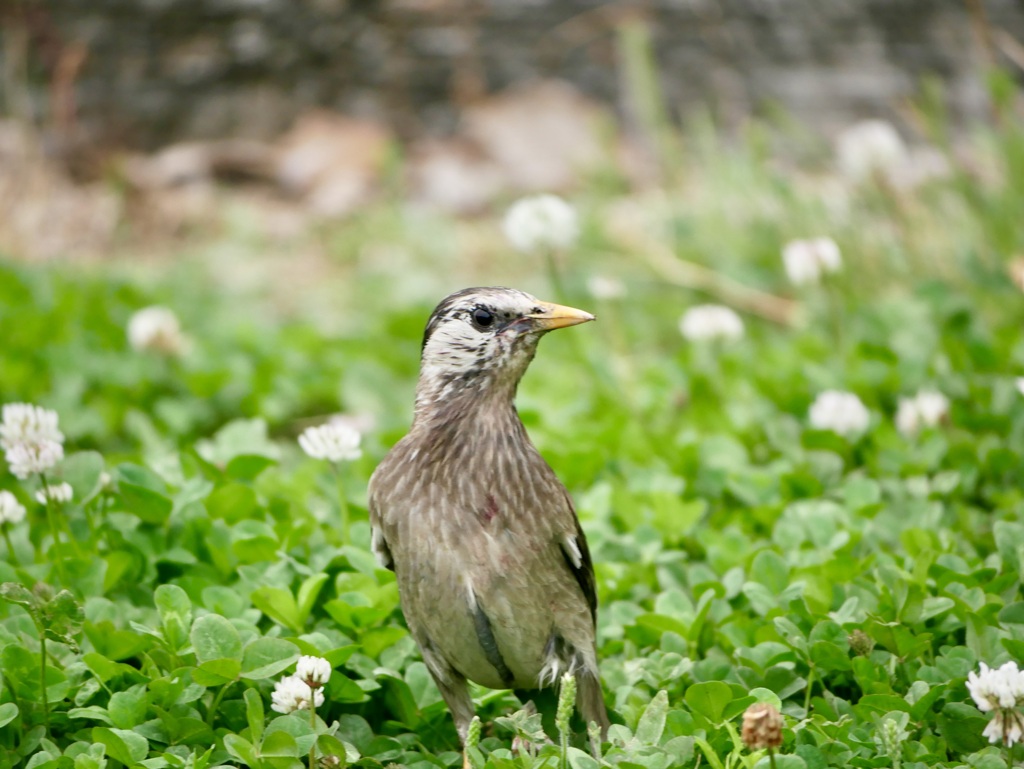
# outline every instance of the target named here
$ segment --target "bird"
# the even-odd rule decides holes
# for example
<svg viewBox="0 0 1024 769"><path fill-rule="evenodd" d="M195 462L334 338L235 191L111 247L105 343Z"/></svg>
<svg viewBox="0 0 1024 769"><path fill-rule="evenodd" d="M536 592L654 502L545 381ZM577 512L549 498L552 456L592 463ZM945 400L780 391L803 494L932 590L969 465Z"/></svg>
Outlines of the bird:
<svg viewBox="0 0 1024 769"><path fill-rule="evenodd" d="M370 479L368 495L372 550L381 566L395 572L405 621L447 706L463 746L475 713L467 681L494 689L542 689L554 687L565 673L574 674L577 686L576 708L587 723L595 722L606 737L609 721L599 677L596 646L597 587L588 544L568 491L532 443L513 403L518 385L535 355L541 337L550 331L595 320L591 313L539 300L524 291L503 287L479 287L460 290L444 298L432 313L424 331L412 426L379 464Z"/></svg>

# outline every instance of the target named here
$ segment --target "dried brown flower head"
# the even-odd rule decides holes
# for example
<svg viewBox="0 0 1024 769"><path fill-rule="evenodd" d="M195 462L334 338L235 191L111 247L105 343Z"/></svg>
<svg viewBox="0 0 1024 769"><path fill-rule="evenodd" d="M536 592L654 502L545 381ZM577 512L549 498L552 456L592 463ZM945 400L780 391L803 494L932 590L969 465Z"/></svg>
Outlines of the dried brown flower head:
<svg viewBox="0 0 1024 769"><path fill-rule="evenodd" d="M862 656L870 655L875 645L874 640L862 630L858 629L854 629L848 637L848 644L855 654Z"/></svg>
<svg viewBox="0 0 1024 769"><path fill-rule="evenodd" d="M782 741L782 732L783 720L781 714L773 705L763 702L752 704L743 714L742 733L742 740L747 747L752 750L781 747Z"/></svg>

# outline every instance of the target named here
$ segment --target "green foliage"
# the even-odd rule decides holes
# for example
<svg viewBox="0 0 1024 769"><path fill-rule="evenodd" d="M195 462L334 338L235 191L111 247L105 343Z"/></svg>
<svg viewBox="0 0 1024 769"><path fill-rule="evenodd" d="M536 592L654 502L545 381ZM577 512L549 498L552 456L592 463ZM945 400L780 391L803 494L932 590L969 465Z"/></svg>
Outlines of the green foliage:
<svg viewBox="0 0 1024 769"><path fill-rule="evenodd" d="M624 255L604 214L613 201L585 199L584 242L566 270L568 296L551 298L597 310L600 323L551 335L521 388L519 406L532 438L575 495L598 575L600 669L615 724L594 757L580 733L555 745L511 693L474 690L482 727L469 755L478 769L546 766L765 769L771 760L742 746L739 720L753 702L771 702L786 718L776 769L844 767L1003 767L1004 756L981 735L991 716L976 709L963 682L979 664L1024 659L1024 402L1013 381L1024 370L1023 308L997 257L1021 252L1022 172L985 182L961 172L909 194L874 184L848 192L843 217L765 163L756 147L727 152L710 148L703 163L715 164L702 201L668 200L649 215L672 251L764 289L787 292L777 253L787 238L827 231L842 244L846 270L799 294L805 323L791 328L747 317L747 337L729 344L687 343L675 328L691 298L639 271L640 252ZM298 769L313 750L329 765L455 767L462 761L449 715L403 622L395 580L370 555L365 489L372 468L409 423L421 326L431 306L366 290L341 334L239 308L203 278L146 291L122 276L0 266L0 402L32 401L59 410L69 453L50 481L68 481L75 493L50 523L34 496L39 480L0 479L29 510L27 523L6 527L13 550L0 566L0 767L204 769L225 765ZM371 412L378 425L364 437L364 456L338 471L302 455L293 439L310 418L341 410ZM130 350L123 329L133 310L155 301L176 307L191 338L189 353L175 360ZM272 686L304 653L327 658L335 669L315 716L270 710ZM852 439L809 427L807 407L826 387L856 391L871 412L871 429ZM935 386L953 401L948 422L905 437L893 425L898 399ZM622 300L587 299L582 289L590 258L625 278L630 294ZM1020 170L1022 139L1012 128L990 139L993 156ZM438 246L404 225L387 232L429 262ZM355 223L339 235L344 253L374 236ZM342 535L342 509L351 517L350 537Z"/></svg>

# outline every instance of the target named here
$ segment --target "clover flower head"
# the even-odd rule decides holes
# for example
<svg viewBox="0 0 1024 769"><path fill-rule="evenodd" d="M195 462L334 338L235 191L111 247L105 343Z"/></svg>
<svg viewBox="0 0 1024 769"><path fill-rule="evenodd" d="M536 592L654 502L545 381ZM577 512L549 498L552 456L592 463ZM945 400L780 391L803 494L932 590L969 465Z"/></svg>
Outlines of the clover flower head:
<svg viewBox="0 0 1024 769"><path fill-rule="evenodd" d="M7 450L18 444L52 441L63 444L64 436L58 428L58 415L56 411L25 403L11 403L3 406L0 424L0 448Z"/></svg>
<svg viewBox="0 0 1024 769"><path fill-rule="evenodd" d="M842 266L841 252L837 244L831 237L817 237L819 238L793 240L785 245L782 252L783 266L791 283L797 286L818 283L823 273L836 273Z"/></svg>
<svg viewBox="0 0 1024 769"><path fill-rule="evenodd" d="M34 474L43 473L50 469L63 458L64 454L61 443L50 440L45 440L35 443L17 443L6 450L5 457L10 467L12 474L23 480Z"/></svg>
<svg viewBox="0 0 1024 769"><path fill-rule="evenodd" d="M329 681L332 671L332 667L329 661L323 658L315 656L304 655L299 658L296 668L295 677L304 682L310 687L315 689L324 685Z"/></svg>
<svg viewBox="0 0 1024 769"><path fill-rule="evenodd" d="M937 426L948 417L950 404L949 399L940 392L933 390L920 390L913 398L900 398L895 419L895 423L899 431L906 436L912 436L924 428Z"/></svg>
<svg viewBox="0 0 1024 769"><path fill-rule="evenodd" d="M862 630L856 627L850 634L847 639L849 645L855 654L862 656L870 655L875 645L874 639Z"/></svg>
<svg viewBox="0 0 1024 769"><path fill-rule="evenodd" d="M984 663L980 663L980 672L969 672L967 684L968 690L980 710L987 711L1018 707L1024 704L1024 672L1019 670L1016 662L1011 661L995 669L990 668Z"/></svg>
<svg viewBox="0 0 1024 769"><path fill-rule="evenodd" d="M908 163L909 153L906 145L898 132L892 124L883 120L874 119L859 122L849 127L839 134L836 143L837 164L842 174L853 182L861 182L877 174L892 175Z"/></svg>
<svg viewBox="0 0 1024 769"><path fill-rule="evenodd" d="M49 501L53 501L59 503L65 503L70 502L73 496L73 488L66 482L52 485L46 485L35 494L36 500L41 504L45 505Z"/></svg>
<svg viewBox="0 0 1024 769"><path fill-rule="evenodd" d="M271 696L272 702L271 709L279 713L288 714L300 710L309 710L312 702L313 707L318 707L324 703L324 695L321 688L313 689L304 681L295 676L287 676L276 683L275 688Z"/></svg>
<svg viewBox="0 0 1024 769"><path fill-rule="evenodd" d="M852 393L834 390L826 390L818 395L809 410L809 422L816 429L832 431L840 435L849 436L864 432L868 428L870 420L869 412L859 397Z"/></svg>
<svg viewBox="0 0 1024 769"><path fill-rule="evenodd" d="M743 716L742 725L742 740L749 749L755 750L781 747L782 742L782 734L783 720L779 710L769 703L763 702L757 702L748 707Z"/></svg>
<svg viewBox="0 0 1024 769"><path fill-rule="evenodd" d="M1001 742L1005 740L1005 744L1010 747L1019 742L1024 741L1024 714L1014 708L995 711L992 719L986 726L982 733L984 737L988 738L990 743Z"/></svg>
<svg viewBox="0 0 1024 769"><path fill-rule="evenodd" d="M968 676L967 689L980 710L986 712L993 711L993 718L983 732L992 744L1003 740L1008 747L1024 739L1024 716L1019 709L1024 703L1024 672L1019 669L1016 662L1010 661L995 669L990 668L984 663L980 663L980 672L971 671Z"/></svg>
<svg viewBox="0 0 1024 769"><path fill-rule="evenodd" d="M177 356L185 351L186 344L179 320L175 313L168 308L160 306L150 306L136 312L129 320L127 333L130 346L137 351L150 351L169 356Z"/></svg>
<svg viewBox="0 0 1024 769"><path fill-rule="evenodd" d="M908 736L905 726L905 719L898 717L885 717L877 725L874 740L881 753L888 756L894 767L899 767L902 763L901 759L904 745Z"/></svg>
<svg viewBox="0 0 1024 769"><path fill-rule="evenodd" d="M574 245L579 235L579 222L575 209L561 197L549 193L521 198L508 209L503 221L503 229L507 238L517 250L527 253L566 249Z"/></svg>
<svg viewBox="0 0 1024 769"><path fill-rule="evenodd" d="M26 517L26 509L21 505L16 497L10 491L2 490L0 493L0 525L7 524L16 524L21 522Z"/></svg>
<svg viewBox="0 0 1024 769"><path fill-rule="evenodd" d="M333 420L325 424L308 428L299 436L298 442L303 451L309 456L315 459L323 459L333 462L355 460L361 457L362 453L359 447L361 436L358 430L340 420Z"/></svg>
<svg viewBox="0 0 1024 769"><path fill-rule="evenodd" d="M468 728L465 743L466 750L472 750L478 746L482 730L482 723L479 717L475 714Z"/></svg>
<svg viewBox="0 0 1024 769"><path fill-rule="evenodd" d="M612 300L624 298L627 294L627 290L625 284L616 278L600 275L594 275L587 279L587 288L590 295L596 299L607 300Z"/></svg>
<svg viewBox="0 0 1024 769"><path fill-rule="evenodd" d="M710 304L693 306L687 310L680 320L679 328L683 336L691 342L720 339L729 340L735 340L741 338L744 334L744 323L737 313L730 308L722 305Z"/></svg>
<svg viewBox="0 0 1024 769"><path fill-rule="evenodd" d="M556 710L556 723L560 731L568 731L576 700L577 684L573 672L567 672L562 675L560 682L558 702Z"/></svg>

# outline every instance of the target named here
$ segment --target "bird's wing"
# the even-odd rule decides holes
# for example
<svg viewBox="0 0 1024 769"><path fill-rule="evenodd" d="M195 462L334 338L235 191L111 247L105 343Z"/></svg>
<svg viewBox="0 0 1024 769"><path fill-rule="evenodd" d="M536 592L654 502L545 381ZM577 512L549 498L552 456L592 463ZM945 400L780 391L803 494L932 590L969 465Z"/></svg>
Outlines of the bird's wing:
<svg viewBox="0 0 1024 769"><path fill-rule="evenodd" d="M581 589L586 600L596 627L597 592L594 570L586 538L574 510L571 499L565 491L565 500L572 515L575 526L575 532L566 533L561 542L562 553L567 565Z"/></svg>
<svg viewBox="0 0 1024 769"><path fill-rule="evenodd" d="M371 525L371 549L381 567L394 571L393 556L385 539L382 526L382 519L379 508L379 502L375 493L375 487L371 478L369 489L368 503L369 517Z"/></svg>

